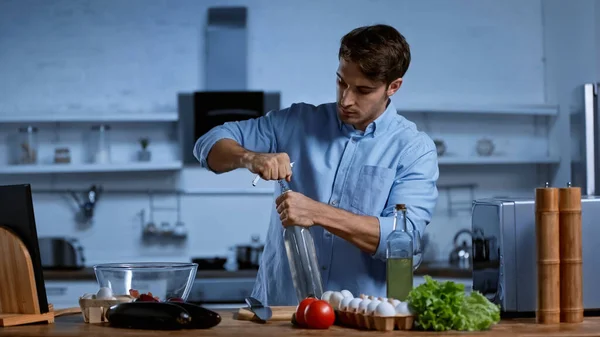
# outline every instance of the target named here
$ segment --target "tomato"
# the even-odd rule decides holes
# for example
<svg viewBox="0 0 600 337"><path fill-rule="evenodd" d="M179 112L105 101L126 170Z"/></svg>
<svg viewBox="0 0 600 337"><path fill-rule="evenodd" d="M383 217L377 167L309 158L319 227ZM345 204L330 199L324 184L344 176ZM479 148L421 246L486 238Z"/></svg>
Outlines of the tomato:
<svg viewBox="0 0 600 337"><path fill-rule="evenodd" d="M334 310L330 304L326 301L322 300L317 300L309 303L305 310L304 317L306 323L310 328L317 329L326 329L333 325L335 321L335 314Z"/></svg>
<svg viewBox="0 0 600 337"><path fill-rule="evenodd" d="M305 311L308 305L314 301L318 300L317 299L313 297L308 297L300 302L297 307L296 310L296 321L299 326L306 326L305 315Z"/></svg>

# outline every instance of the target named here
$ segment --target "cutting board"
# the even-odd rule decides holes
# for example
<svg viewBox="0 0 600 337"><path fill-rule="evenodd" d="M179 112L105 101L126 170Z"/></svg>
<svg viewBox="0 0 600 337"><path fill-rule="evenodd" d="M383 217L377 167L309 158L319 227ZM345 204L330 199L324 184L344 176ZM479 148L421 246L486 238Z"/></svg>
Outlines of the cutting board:
<svg viewBox="0 0 600 337"><path fill-rule="evenodd" d="M271 308L272 312L272 318L269 320L276 321L291 321L292 317L296 310L296 306L273 306L269 308ZM252 320L256 318L254 314L248 307L244 307L239 309L236 315L234 315L234 319L239 320Z"/></svg>

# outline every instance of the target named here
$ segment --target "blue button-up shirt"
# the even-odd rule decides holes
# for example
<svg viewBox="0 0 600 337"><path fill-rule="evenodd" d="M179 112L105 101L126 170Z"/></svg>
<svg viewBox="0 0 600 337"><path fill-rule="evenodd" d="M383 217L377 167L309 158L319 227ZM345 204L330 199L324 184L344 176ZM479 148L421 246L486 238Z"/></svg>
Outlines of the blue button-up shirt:
<svg viewBox="0 0 600 337"><path fill-rule="evenodd" d="M432 140L412 123L398 113L390 100L386 109L363 133L338 119L335 102L317 106L301 103L292 105L288 108L270 112L263 117L237 122L229 122L214 128L198 139L193 153L203 166L208 169L207 156L212 146L219 140L225 138L233 139L248 150L256 152L286 152L294 164L290 189L316 200L357 214L378 217L380 227L380 236L377 251L373 254L362 251L351 243L330 233L320 226L312 226L310 230L313 236L322 278L324 289L338 291L346 289L356 295L363 294L386 297L386 238L392 230L394 205L402 203L407 205L407 217L410 223L422 233L430 221L438 196L436 184L439 174L436 148ZM294 305L298 303L292 281L282 235L283 228L273 202L271 218L261 262L252 296L268 305ZM274 199L281 193L276 183Z"/></svg>

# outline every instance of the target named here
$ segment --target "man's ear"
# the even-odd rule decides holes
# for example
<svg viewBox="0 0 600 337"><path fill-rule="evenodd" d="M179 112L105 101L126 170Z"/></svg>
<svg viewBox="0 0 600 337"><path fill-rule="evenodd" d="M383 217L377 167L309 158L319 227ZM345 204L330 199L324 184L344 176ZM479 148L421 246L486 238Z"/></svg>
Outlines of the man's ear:
<svg viewBox="0 0 600 337"><path fill-rule="evenodd" d="M390 83L388 86L386 93L388 97L390 97L401 87L403 80L402 78L398 78Z"/></svg>

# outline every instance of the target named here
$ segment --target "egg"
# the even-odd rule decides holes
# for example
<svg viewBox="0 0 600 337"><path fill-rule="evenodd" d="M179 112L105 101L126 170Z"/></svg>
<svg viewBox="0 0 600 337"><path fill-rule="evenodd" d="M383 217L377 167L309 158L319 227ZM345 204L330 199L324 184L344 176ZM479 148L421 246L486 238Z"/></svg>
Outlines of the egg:
<svg viewBox="0 0 600 337"><path fill-rule="evenodd" d="M349 302L347 311L352 312L357 312L360 304L364 300L360 298L354 298Z"/></svg>
<svg viewBox="0 0 600 337"><path fill-rule="evenodd" d="M353 298L348 297L344 297L340 303L339 306L339 310L342 311L348 311L348 306L353 299Z"/></svg>
<svg viewBox="0 0 600 337"><path fill-rule="evenodd" d="M384 317L391 317L396 315L396 311L393 305L387 301L383 301L378 304L375 310L373 315L375 316Z"/></svg>
<svg viewBox="0 0 600 337"><path fill-rule="evenodd" d="M99 299L113 299L113 296L112 289L107 287L103 287L101 288L100 288L96 295L96 298Z"/></svg>
<svg viewBox="0 0 600 337"><path fill-rule="evenodd" d="M368 304L366 312L367 315L372 315L377 307L381 302L380 300L374 299Z"/></svg>
<svg viewBox="0 0 600 337"><path fill-rule="evenodd" d="M369 305L372 300L367 298L368 299L363 299L360 303L358 307L357 313L365 314L367 310L367 306Z"/></svg>
<svg viewBox="0 0 600 337"><path fill-rule="evenodd" d="M409 307L408 302L400 302L395 308L395 312L400 315L412 315L412 312Z"/></svg>
<svg viewBox="0 0 600 337"><path fill-rule="evenodd" d="M347 297L354 298L353 294L350 291L346 290L342 290L341 292L344 297Z"/></svg>
<svg viewBox="0 0 600 337"><path fill-rule="evenodd" d="M395 299L391 299L387 301L389 302L395 307L396 307L402 302L399 300Z"/></svg>
<svg viewBox="0 0 600 337"><path fill-rule="evenodd" d="M338 309L341 302L344 298L344 296L340 293L342 292L335 292L331 295L329 303L335 311L336 310Z"/></svg>
<svg viewBox="0 0 600 337"><path fill-rule="evenodd" d="M321 297L321 300L323 300L327 302L330 302L330 300L334 292L332 291L327 291L323 293Z"/></svg>

